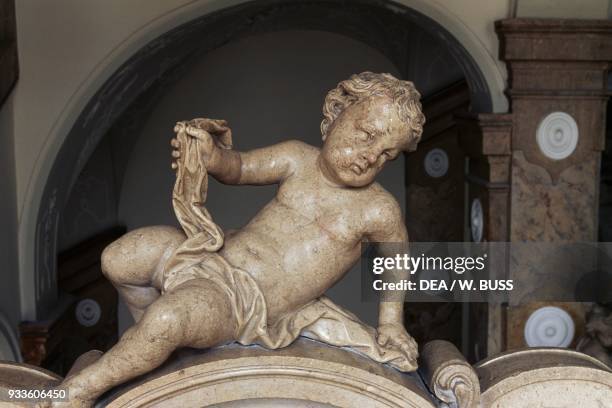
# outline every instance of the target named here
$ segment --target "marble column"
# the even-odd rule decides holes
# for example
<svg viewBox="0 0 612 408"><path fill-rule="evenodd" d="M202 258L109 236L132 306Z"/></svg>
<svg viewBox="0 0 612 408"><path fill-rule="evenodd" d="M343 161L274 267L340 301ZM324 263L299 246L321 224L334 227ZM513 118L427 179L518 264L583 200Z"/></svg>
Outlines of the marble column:
<svg viewBox="0 0 612 408"><path fill-rule="evenodd" d="M410 242L460 242L464 240L464 226L462 222L464 215L464 171L465 155L458 143L458 130L455 118L456 114L468 111L470 103L470 93L468 85L464 80L445 88L421 100L426 120L421 141L416 151L406 155L406 221ZM463 320L462 305L458 303L444 302L410 302L405 308L407 329L420 344L436 339L443 339L451 342L461 349L465 346L462 330Z"/></svg>
<svg viewBox="0 0 612 408"><path fill-rule="evenodd" d="M461 147L468 158L466 177L467 201L467 239L476 242L508 242L510 188L512 117L508 114L468 114L457 116ZM504 350L505 344L503 336L505 321L504 307L499 303L469 303L468 331L470 348L467 350L469 361L475 361ZM496 263L504 265L505 259L490 260ZM497 273L505 275L505 266Z"/></svg>
<svg viewBox="0 0 612 408"><path fill-rule="evenodd" d="M604 146L605 114L608 95L606 88L607 71L612 65L612 20L509 19L496 22L496 30L500 39L500 57L506 64L508 72L508 91L512 114L510 191L507 238L512 242L539 242L554 243L597 242L598 197L600 174L600 157ZM565 302L535 304L534 294L542 293L559 282L549 274L542 272L550 262L540 251L541 259L530 257L531 266L521 265L511 272L523 288L529 288L530 294L520 290L514 294L507 311L506 348L525 346L524 334L526 316L542 306L555 306L571 315L578 328L583 323L573 318L580 315L581 304Z"/></svg>
<svg viewBox="0 0 612 408"><path fill-rule="evenodd" d="M605 112L608 95L606 88L607 71L612 63L612 21L515 19L497 21L496 29L501 41L501 59L506 62L509 80L508 92L511 102L513 128L512 137L512 188L510 237L512 241L596 241L600 152L604 146Z"/></svg>
<svg viewBox="0 0 612 408"><path fill-rule="evenodd" d="M461 222L464 212L464 193L461 187L464 181L464 169L465 155L458 143L458 130L455 118L456 114L468 111L470 100L468 85L464 80L422 100L423 109L426 119L419 148L406 156L406 221L410 240L416 242L461 242L464 238L464 229Z"/></svg>

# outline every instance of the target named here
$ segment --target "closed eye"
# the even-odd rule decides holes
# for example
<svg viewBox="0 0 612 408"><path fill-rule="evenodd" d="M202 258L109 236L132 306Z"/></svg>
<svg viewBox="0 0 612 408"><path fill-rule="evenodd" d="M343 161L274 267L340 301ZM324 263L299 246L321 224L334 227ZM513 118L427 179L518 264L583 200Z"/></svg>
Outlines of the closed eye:
<svg viewBox="0 0 612 408"><path fill-rule="evenodd" d="M366 142L370 142L374 140L374 135L371 133L366 131L362 131L360 137L361 140Z"/></svg>
<svg viewBox="0 0 612 408"><path fill-rule="evenodd" d="M383 154L387 160L393 160L397 157L393 152L389 151L384 151Z"/></svg>

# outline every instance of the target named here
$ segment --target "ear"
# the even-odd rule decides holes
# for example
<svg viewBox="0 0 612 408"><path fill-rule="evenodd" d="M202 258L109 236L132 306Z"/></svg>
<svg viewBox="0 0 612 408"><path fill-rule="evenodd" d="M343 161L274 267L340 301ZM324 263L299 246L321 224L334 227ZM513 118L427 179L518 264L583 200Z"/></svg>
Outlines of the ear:
<svg viewBox="0 0 612 408"><path fill-rule="evenodd" d="M422 137L415 137L411 130L410 135L410 140L405 151L408 152L413 152L417 150L418 143L420 142L421 138Z"/></svg>
<svg viewBox="0 0 612 408"><path fill-rule="evenodd" d="M333 125L333 121L332 123L328 124L326 128L324 133L322 133L322 140L324 143L327 139L327 137Z"/></svg>

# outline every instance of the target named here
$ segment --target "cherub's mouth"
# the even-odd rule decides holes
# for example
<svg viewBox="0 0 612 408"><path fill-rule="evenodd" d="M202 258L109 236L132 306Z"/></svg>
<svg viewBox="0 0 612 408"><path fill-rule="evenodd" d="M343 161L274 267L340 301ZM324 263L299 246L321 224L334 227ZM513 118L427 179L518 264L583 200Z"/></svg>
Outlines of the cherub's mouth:
<svg viewBox="0 0 612 408"><path fill-rule="evenodd" d="M364 173L368 170L368 166L358 165L360 164L354 163L350 165L350 168L354 173L358 175L362 175Z"/></svg>

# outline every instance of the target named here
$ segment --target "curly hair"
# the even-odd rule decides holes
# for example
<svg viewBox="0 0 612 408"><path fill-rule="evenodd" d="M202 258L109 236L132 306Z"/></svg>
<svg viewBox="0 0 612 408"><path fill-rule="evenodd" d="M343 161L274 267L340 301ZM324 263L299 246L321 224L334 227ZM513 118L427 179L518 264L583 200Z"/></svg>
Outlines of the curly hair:
<svg viewBox="0 0 612 408"><path fill-rule="evenodd" d="M391 98L398 109L400 118L409 125L414 142L418 142L422 134L425 118L423 114L420 99L421 95L415 88L412 82L398 79L387 73L380 73L365 72L353 75L347 80L340 82L336 88L328 92L323 108L323 114L324 118L321 123L321 130L324 140L330 126L339 115L348 107L366 98L373 96L387 96Z"/></svg>

